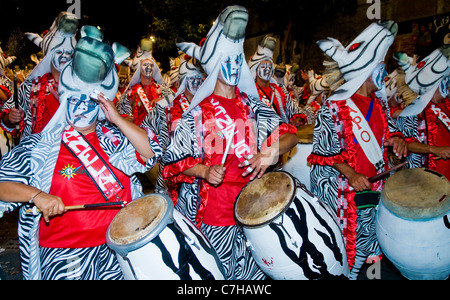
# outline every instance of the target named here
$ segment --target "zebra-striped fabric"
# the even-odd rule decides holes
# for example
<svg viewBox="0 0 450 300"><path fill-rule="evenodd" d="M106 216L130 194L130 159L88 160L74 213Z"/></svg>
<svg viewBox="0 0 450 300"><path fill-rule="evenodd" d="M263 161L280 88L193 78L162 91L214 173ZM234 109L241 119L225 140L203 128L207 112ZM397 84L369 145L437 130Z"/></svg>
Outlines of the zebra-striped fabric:
<svg viewBox="0 0 450 300"><path fill-rule="evenodd" d="M225 269L225 272L228 280L261 280L266 279L266 275L263 273L254 260L250 251L247 247L244 235L237 226L223 226L219 227L202 224L201 229L213 246L217 253Z"/></svg>
<svg viewBox="0 0 450 300"><path fill-rule="evenodd" d="M123 275L115 254L106 244L95 247L71 249L51 248L40 247L40 255L42 278L44 280L123 280Z"/></svg>
<svg viewBox="0 0 450 300"><path fill-rule="evenodd" d="M53 171L52 164L59 152L59 148L47 150L45 138L52 140L52 136L46 138L43 133L29 135L23 138L20 145L12 149L1 162L0 169L0 181L12 181L27 184L48 192L50 188ZM142 196L142 187L138 179L133 174L137 172L144 172L152 167L162 154L162 150L157 142L149 138L150 144L156 156L148 160L145 166L136 160L135 149L118 128L108 123L98 123L96 129L100 144L109 157L111 164L131 177L131 195L134 200ZM0 202L0 213L11 211L20 206L18 236L23 275L23 279L41 279L38 240L38 234L40 215L35 216L24 212L31 206L27 204ZM120 141L117 146L101 131L104 125Z"/></svg>
<svg viewBox="0 0 450 300"><path fill-rule="evenodd" d="M18 90L18 100L19 108L25 112L24 121L24 128L22 134L23 137L31 134L32 128L32 119L30 103L30 96L33 83L33 80L26 79L20 86ZM12 96L5 104L4 109L10 109L15 107L14 100ZM38 78L34 80L38 80Z"/></svg>
<svg viewBox="0 0 450 300"><path fill-rule="evenodd" d="M347 178L332 167L332 163L344 160L351 166L356 166L355 156L347 153L355 153L356 148L351 127L348 123L351 119L348 114L348 109L343 101L327 101L319 111L314 131L312 154L307 159L311 164L311 192L328 205L335 212L339 225L342 229L347 247L349 266L353 268L350 274L350 278L357 278L360 267L367 257L379 255L380 251L374 232L375 208L367 208L363 211L356 208L354 201L354 191L350 190ZM385 121L383 141L395 132L400 132L390 117L384 101L375 101L374 111L380 112ZM379 181L372 189L381 193L382 185ZM388 165L386 149L381 145L381 150L384 155L385 164Z"/></svg>

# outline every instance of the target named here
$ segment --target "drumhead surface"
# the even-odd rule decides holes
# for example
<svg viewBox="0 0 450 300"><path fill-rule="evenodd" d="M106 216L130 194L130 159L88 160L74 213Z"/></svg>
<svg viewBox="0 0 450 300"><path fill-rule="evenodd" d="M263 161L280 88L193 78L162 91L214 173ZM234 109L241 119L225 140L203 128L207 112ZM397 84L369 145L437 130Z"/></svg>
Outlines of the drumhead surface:
<svg viewBox="0 0 450 300"><path fill-rule="evenodd" d="M143 238L155 229L165 216L168 209L168 204L165 198L154 194L142 197L131 202L127 206L120 210L118 214L114 218L109 227L109 237L111 241L119 245L124 245L133 243Z"/></svg>
<svg viewBox="0 0 450 300"><path fill-rule="evenodd" d="M236 221L245 226L259 226L273 220L288 207L293 198L295 189L295 183L292 177L288 174L284 172L273 172L264 174L261 178L249 182L241 191L235 204L234 210Z"/></svg>
<svg viewBox="0 0 450 300"><path fill-rule="evenodd" d="M298 127L297 134L296 132L298 139L299 137L299 143L304 144L312 144L313 141L314 129L315 124L309 124L307 125L306 125Z"/></svg>
<svg viewBox="0 0 450 300"><path fill-rule="evenodd" d="M445 214L450 208L450 202L449 198L450 192L450 184L446 177L434 171L423 168L416 168L414 169L405 169L398 172L393 175L386 181L385 186L382 192L382 199L383 203L390 211L399 216L410 219L420 219L433 218Z"/></svg>

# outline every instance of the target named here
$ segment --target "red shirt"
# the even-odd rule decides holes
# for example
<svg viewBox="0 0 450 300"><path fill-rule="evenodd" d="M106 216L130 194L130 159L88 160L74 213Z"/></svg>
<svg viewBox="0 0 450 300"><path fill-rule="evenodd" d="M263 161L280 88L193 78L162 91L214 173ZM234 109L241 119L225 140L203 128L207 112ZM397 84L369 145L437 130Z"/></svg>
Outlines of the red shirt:
<svg viewBox="0 0 450 300"><path fill-rule="evenodd" d="M134 116L134 123L139 126L140 126L142 122L145 118L147 116L148 112L144 104L140 98L137 89L142 87L150 103L152 108L156 105L156 100L162 96L159 86L152 78L152 82L150 85L146 85L139 83L133 86L127 97L130 99L132 112Z"/></svg>
<svg viewBox="0 0 450 300"><path fill-rule="evenodd" d="M48 73L39 78L40 90L37 91L37 96L34 92L34 87L33 85L32 90L30 98L38 97L38 102L37 111L35 112L36 124L34 129L33 127L33 133L40 133L52 118L59 106L59 100L56 96L58 89L53 76L51 73ZM50 88L54 90L54 93L50 92Z"/></svg>
<svg viewBox="0 0 450 300"><path fill-rule="evenodd" d="M431 105L435 105L441 109L443 113L450 117L450 99L444 99L442 103L437 104L430 102L425 110L427 117L428 127L428 136L429 144L440 147L443 146L450 146L450 131L446 126L436 115L431 109ZM429 155L428 168L432 169L440 173L450 180L450 160L440 159L435 159L435 155Z"/></svg>
<svg viewBox="0 0 450 300"><path fill-rule="evenodd" d="M239 168L239 159L234 153L233 146L231 146L224 165L226 169L223 182L217 187L210 186L208 193L208 201L205 210L203 222L208 225L219 226L226 226L235 225L235 222L233 209L236 198L241 190L249 181L249 176L243 177L242 174L245 168ZM234 100L223 98L215 95L212 98L220 104L216 107L216 118L220 116L221 109L222 107L233 121L242 119L242 112L236 105ZM227 141L225 138L222 143L223 150L211 154L211 165L220 165L225 151ZM237 144L237 134L235 134L233 144ZM247 135L246 137L246 143L249 143ZM236 127L237 131L240 128Z"/></svg>
<svg viewBox="0 0 450 300"><path fill-rule="evenodd" d="M382 117L381 112L373 102L373 108L371 109L370 118L368 121L368 123L381 148L382 141L384 132L384 122ZM370 162L359 144L357 144L356 147L357 148L356 157L357 164L355 167L355 172L361 173L369 177L376 175L376 170L373 164ZM355 104L359 109L363 115L367 117L369 110L371 102L379 101L377 99L373 99L370 97L366 97L356 94L354 94L351 98ZM353 140L356 141L356 138Z"/></svg>
<svg viewBox="0 0 450 300"><path fill-rule="evenodd" d="M119 210L118 208L110 208L108 209L88 209L68 211L62 215L51 218L47 225L42 217L40 224L39 235L40 246L50 248L81 248L98 246L106 242L105 237L107 229L112 220ZM104 203L105 200L100 192L86 173L84 168L75 156L73 156L62 143L53 174L52 184L49 193L60 197L66 206L99 203ZM123 201L131 202L131 195L130 178L124 173L110 165L108 161L108 157L101 147L97 136L95 132L85 135L85 137L91 145L106 162L125 188L119 194ZM64 173L68 169L73 171Z"/></svg>

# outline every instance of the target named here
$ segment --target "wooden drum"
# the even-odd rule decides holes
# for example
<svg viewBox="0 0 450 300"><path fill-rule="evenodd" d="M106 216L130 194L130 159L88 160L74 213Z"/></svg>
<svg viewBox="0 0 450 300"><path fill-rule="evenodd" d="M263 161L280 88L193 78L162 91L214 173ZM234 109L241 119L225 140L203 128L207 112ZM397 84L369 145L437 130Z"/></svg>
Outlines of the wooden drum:
<svg viewBox="0 0 450 300"><path fill-rule="evenodd" d="M260 178L249 182L242 190L238 196L234 209L237 224L241 227L253 256L261 270L274 279L322 279L348 276L348 267L346 253L342 234L329 208L315 197L300 183L288 173L283 171L267 173Z"/></svg>
<svg viewBox="0 0 450 300"><path fill-rule="evenodd" d="M397 172L387 180L381 195L381 200L377 211L376 234L383 252L406 278L419 280L434 279L446 279L450 273L450 226L449 222L450 212L450 184L446 177L434 171L423 168L407 169Z"/></svg>
<svg viewBox="0 0 450 300"><path fill-rule="evenodd" d="M155 279L159 280L174 279L184 280L197 279L225 279L223 267L214 249L203 233L178 211L174 210L172 202L168 196L161 194L150 194L135 200L130 203L117 214L109 226L106 236L108 246L116 252L125 279Z"/></svg>

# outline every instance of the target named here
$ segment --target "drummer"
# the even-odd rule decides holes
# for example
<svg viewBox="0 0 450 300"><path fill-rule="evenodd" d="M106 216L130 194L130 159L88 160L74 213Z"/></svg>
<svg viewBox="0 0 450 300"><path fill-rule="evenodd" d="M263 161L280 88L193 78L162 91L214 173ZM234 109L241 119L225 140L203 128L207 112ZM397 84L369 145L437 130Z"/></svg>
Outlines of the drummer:
<svg viewBox="0 0 450 300"><path fill-rule="evenodd" d="M223 264L228 279L264 279L265 275L256 264L245 244L245 240L235 222L233 208L237 196L246 183L257 177L261 177L272 162L276 162L280 153L284 153L297 144L298 140L295 134L296 128L283 122L275 112L261 102L248 66L244 61L243 45L248 17L248 11L242 6L229 6L222 11L201 47L191 43L177 43L178 49L199 60L208 77L197 91L190 105L178 123L170 144L163 157L165 179L188 186L180 189L179 202L183 198L189 207L182 213L199 226L211 242ZM227 144L231 145L226 156ZM230 139L234 145L229 144Z"/></svg>
<svg viewBox="0 0 450 300"><path fill-rule="evenodd" d="M414 142L408 144L408 150L412 153L408 156L409 168L418 168L425 167L436 171L447 177L450 181L450 101L448 97L450 84L450 70L449 49L438 48L416 65L418 67L410 66L409 60L405 54L396 54L400 65L405 71L405 79L411 92L403 95L411 95L415 98L412 102L413 106L408 106L402 111L397 119L397 124L405 136L414 139ZM434 82L434 84L426 84L423 82ZM434 71L439 69L439 73ZM410 102L406 98L405 101Z"/></svg>
<svg viewBox="0 0 450 300"><path fill-rule="evenodd" d="M369 178L388 168L387 154L390 147L400 160L407 155L406 144L402 135L391 121L387 104L376 93L384 87L384 58L397 33L397 24L391 21L379 21L370 25L351 43L345 48L336 39L319 40L318 45L331 59L324 74L340 74L339 76L327 77L327 82L333 92L320 110L314 131L313 148L308 160L311 165L311 192L327 204L336 212L337 220L346 241L347 258L351 269L349 278L356 279L359 271L366 259L379 257L381 253L375 234L374 225L376 208L383 181L369 182Z"/></svg>
<svg viewBox="0 0 450 300"><path fill-rule="evenodd" d="M275 111L281 118L283 122L288 123L297 127L307 124L313 124L315 120L314 115L306 111L291 99L289 92L285 92L277 83L273 77L274 74L273 51L276 45L276 39L270 35L266 35L258 46L257 50L248 62L248 65L255 81L255 84L262 102Z"/></svg>
<svg viewBox="0 0 450 300"><path fill-rule="evenodd" d="M133 174L150 169L162 152L157 141L152 139L154 134L121 117L112 102L118 89L118 75L115 66L130 55L129 50L117 44L112 47L102 42L102 34L90 26L82 28L82 37L77 43L72 61L65 66L61 73L59 88L61 104L51 120L41 133L29 135L1 161L0 172L0 214L20 206L19 237L30 242L21 245L22 268L24 279L81 279L85 280L102 279L122 279L123 276L115 255L106 245L106 230L117 212L118 208L88 210L66 211L67 205L100 204L119 201L127 202L142 196L142 188ZM27 213L28 208L33 208L34 213Z"/></svg>

